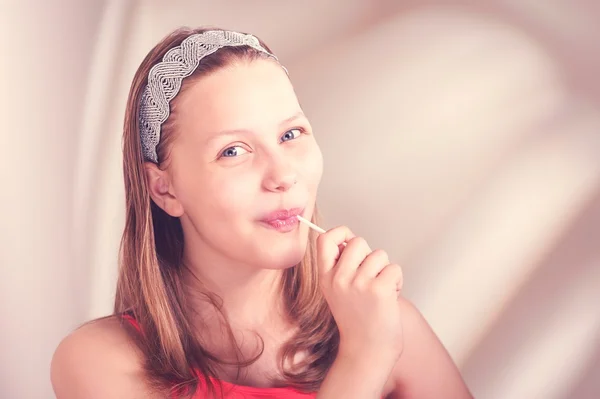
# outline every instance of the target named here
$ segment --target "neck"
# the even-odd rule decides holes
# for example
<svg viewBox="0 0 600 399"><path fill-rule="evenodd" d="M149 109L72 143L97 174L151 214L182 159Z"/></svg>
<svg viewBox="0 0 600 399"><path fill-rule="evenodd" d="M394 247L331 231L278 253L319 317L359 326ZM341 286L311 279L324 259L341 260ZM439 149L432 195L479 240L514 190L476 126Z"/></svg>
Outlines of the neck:
<svg viewBox="0 0 600 399"><path fill-rule="evenodd" d="M258 266L234 261L223 256L202 243L194 243L185 246L184 257L184 263L186 267L185 284L193 311L201 317L204 322L211 319L216 315L214 306L207 306L206 294L216 295L222 308L232 326L246 328L252 328L268 324L277 319L281 319L282 301L280 286L284 270L276 270L262 269Z"/></svg>

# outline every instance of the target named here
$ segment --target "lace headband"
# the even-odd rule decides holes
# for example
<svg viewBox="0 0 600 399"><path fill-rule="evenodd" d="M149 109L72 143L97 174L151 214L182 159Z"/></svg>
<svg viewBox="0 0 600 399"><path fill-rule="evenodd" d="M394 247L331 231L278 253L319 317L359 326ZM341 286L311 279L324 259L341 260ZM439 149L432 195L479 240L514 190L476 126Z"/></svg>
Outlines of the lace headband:
<svg viewBox="0 0 600 399"><path fill-rule="evenodd" d="M169 50L164 56L162 60L151 68L148 75L148 82L141 97L139 115L139 124L142 152L145 160L158 163L158 158L156 150L160 140L162 124L166 121L170 113L170 102L179 92L183 79L191 75L196 69L203 58L224 47L248 46L278 61L277 57L261 46L258 39L252 35L231 31L214 30L190 35L179 45Z"/></svg>

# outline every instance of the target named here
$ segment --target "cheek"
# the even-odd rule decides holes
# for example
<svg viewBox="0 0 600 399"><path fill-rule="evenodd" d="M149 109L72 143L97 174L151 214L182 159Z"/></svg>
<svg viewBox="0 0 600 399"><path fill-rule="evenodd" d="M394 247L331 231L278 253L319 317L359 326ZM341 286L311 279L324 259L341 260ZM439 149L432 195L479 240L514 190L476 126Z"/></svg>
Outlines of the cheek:
<svg viewBox="0 0 600 399"><path fill-rule="evenodd" d="M175 187L177 197L184 209L184 212L197 221L202 220L209 220L212 222L219 219L235 217L236 210L243 206L240 199L245 197L243 191L244 191L243 182L234 181L229 177L221 176L217 173L207 171L206 173L202 172L196 173L188 173L178 178Z"/></svg>
<svg viewBox="0 0 600 399"><path fill-rule="evenodd" d="M319 185L323 171L323 159L321 151L319 147L314 140L302 155L299 164L299 169L305 178L308 185L312 187L316 187Z"/></svg>
<svg viewBox="0 0 600 399"><path fill-rule="evenodd" d="M255 197L259 184L253 174L249 173L212 173L209 180L201 189L200 195L204 197L201 201L204 205L204 211L210 212L209 218L219 218L234 219L248 213L251 203L250 199Z"/></svg>

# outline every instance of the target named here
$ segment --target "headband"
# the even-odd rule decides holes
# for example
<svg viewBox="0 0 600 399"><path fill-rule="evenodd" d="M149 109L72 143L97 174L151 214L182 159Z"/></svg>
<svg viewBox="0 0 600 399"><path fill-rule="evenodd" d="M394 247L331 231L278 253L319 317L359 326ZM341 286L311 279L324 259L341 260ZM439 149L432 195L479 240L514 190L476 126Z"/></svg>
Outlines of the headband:
<svg viewBox="0 0 600 399"><path fill-rule="evenodd" d="M140 100L139 119L140 139L144 160L159 163L156 149L160 141L162 124L166 121L170 113L170 101L179 93L183 79L193 74L202 59L224 47L248 46L278 61L277 57L260 45L258 38L252 35L232 31L213 30L190 35L179 45L170 49L164 56L162 60L151 68L148 74L148 81Z"/></svg>

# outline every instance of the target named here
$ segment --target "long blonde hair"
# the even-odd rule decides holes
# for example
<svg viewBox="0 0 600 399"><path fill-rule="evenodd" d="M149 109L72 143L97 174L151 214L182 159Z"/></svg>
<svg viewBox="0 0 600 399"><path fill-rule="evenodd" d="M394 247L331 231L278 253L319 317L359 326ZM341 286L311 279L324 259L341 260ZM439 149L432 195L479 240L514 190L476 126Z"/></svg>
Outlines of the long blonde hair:
<svg viewBox="0 0 600 399"><path fill-rule="evenodd" d="M114 310L115 315L131 314L139 324L141 335L130 329L131 335L145 356L145 369L150 384L155 388L168 390L177 387L177 391L192 396L198 387L198 378L205 378L209 385L209 377L216 378L216 367L221 364L230 364L218 358L202 346L198 338L203 331L194 331L183 288L182 276L183 232L179 219L169 216L151 200L144 171L144 164L139 137L138 116L140 98L150 69L172 47L178 45L191 34L203 32L207 28L193 29L181 28L168 35L150 51L135 73L127 102L123 136L123 163L126 200L126 219L119 255L119 272ZM319 287L316 266L315 237L311 234L305 256L301 263L284 271L281 289L288 315L299 328L297 333L283 346L279 359L283 375L281 383L307 391L316 391L336 356L339 342L339 332ZM182 91L197 78L237 60L251 60L264 56L249 47L226 47L203 59L193 75L183 80ZM160 144L158 148L159 162L165 159L168 147L174 136L174 118L170 117L163 125ZM299 351L309 354L296 370L285 370L284 365ZM251 364L260 354L256 358L238 362L238 368ZM229 339L234 343L230 327ZM271 51L262 41L261 46ZM171 103L176 107L176 97ZM214 296L211 301L218 306Z"/></svg>

